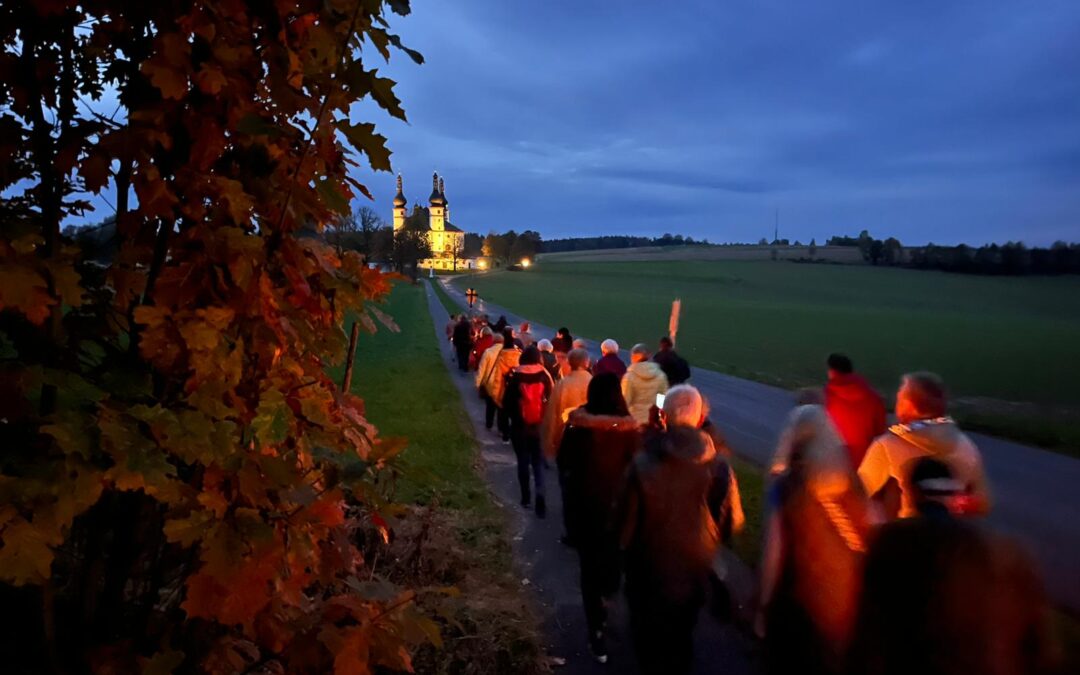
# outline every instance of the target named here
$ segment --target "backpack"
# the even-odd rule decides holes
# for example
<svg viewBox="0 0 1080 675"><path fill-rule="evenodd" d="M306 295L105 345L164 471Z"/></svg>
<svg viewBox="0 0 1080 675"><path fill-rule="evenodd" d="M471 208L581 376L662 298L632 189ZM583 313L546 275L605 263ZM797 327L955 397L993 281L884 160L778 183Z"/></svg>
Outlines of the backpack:
<svg viewBox="0 0 1080 675"><path fill-rule="evenodd" d="M522 421L527 425L535 425L540 424L543 418L544 406L545 382L539 381L522 382L518 385L519 395L519 408Z"/></svg>

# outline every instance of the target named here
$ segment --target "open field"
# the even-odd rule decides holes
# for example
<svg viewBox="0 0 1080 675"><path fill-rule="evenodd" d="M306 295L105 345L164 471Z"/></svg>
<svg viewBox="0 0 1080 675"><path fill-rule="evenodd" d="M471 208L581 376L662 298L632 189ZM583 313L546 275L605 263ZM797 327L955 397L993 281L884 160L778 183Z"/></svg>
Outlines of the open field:
<svg viewBox="0 0 1080 675"><path fill-rule="evenodd" d="M766 261L771 260L773 246L750 245L706 246L687 245L662 247L640 247L547 253L540 254L537 259L546 263L581 262L640 262L700 260L715 261ZM853 247L831 247L820 245L816 247L814 259L840 263L860 264L864 262L860 251ZM808 246L776 246L778 259L785 260L810 258Z"/></svg>
<svg viewBox="0 0 1080 675"><path fill-rule="evenodd" d="M942 374L961 404L958 409L983 429L1064 450L1080 447L1080 361L1075 352L1080 340L1080 278L992 278L863 266L727 261L653 262L554 263L542 261L526 272L479 275L468 278L483 298L550 325L566 325L574 332L593 337L614 337L627 347L637 341L653 342L666 331L670 301L677 296L684 300L678 347L694 365L788 387L820 384L824 375L824 357L831 351L847 351L858 367L888 397L902 372L926 368Z"/></svg>

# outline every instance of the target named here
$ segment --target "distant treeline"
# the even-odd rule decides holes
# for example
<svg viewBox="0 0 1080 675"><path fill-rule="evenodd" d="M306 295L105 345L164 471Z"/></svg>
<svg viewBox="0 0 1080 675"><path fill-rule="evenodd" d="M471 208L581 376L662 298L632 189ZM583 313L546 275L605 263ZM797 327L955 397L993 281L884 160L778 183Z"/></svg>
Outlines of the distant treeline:
<svg viewBox="0 0 1080 675"><path fill-rule="evenodd" d="M709 245L708 239L696 240L692 237L666 233L660 237L620 236L622 235L591 237L582 237L544 240L541 245L541 252L548 253L645 247L660 246Z"/></svg>
<svg viewBox="0 0 1080 675"><path fill-rule="evenodd" d="M883 241L874 238L864 229L858 237L834 236L827 241L827 245L858 247L866 261L872 264L903 266L917 269L938 270L956 273L992 275L1055 275L1080 273L1080 244L1057 241L1050 248L1028 247L1021 242L1008 242L1002 245L990 244L976 248L962 244L954 246L938 246L931 243L924 246L903 248L898 240L892 237Z"/></svg>

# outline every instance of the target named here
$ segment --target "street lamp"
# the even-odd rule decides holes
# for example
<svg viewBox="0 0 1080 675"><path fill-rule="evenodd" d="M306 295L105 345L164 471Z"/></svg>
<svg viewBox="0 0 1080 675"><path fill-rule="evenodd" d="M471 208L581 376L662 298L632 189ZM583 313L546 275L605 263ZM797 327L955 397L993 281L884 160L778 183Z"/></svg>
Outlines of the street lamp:
<svg viewBox="0 0 1080 675"><path fill-rule="evenodd" d="M531 263L529 259L525 258L523 259L522 259L520 264L523 268L527 268L529 267Z"/></svg>
<svg viewBox="0 0 1080 675"><path fill-rule="evenodd" d="M486 269L487 265L486 261L482 260L478 261L478 268L482 270Z"/></svg>

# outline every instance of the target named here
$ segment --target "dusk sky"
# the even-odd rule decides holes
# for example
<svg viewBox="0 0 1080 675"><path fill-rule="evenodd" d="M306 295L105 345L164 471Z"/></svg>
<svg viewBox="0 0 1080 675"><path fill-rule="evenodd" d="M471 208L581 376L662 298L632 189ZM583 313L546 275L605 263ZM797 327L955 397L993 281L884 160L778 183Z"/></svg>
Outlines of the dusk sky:
<svg viewBox="0 0 1080 675"><path fill-rule="evenodd" d="M404 175L407 198L427 204L433 169L444 175L453 222L469 231L538 229L545 238L607 234L684 234L717 242L754 241L772 234L774 213L779 208L781 236L804 241L867 228L878 237L894 235L906 244L1022 240L1033 245L1080 238L1080 1L1015 2L706 0L680 3L494 0L414 0L413 14L392 24L406 43L426 56L421 67L399 54L381 72L395 78L411 124L374 116L394 148L394 167ZM360 177L372 186L380 213L389 221L394 177L367 172Z"/></svg>

